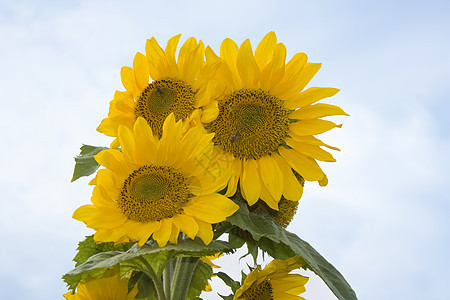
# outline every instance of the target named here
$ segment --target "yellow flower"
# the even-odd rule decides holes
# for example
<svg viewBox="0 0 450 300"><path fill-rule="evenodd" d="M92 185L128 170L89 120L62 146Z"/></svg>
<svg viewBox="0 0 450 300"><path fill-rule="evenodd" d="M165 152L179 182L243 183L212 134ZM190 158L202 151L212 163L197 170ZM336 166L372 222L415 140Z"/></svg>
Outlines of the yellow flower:
<svg viewBox="0 0 450 300"><path fill-rule="evenodd" d="M79 283L75 294L67 293L63 295L67 300L97 300L101 299L116 300L134 300L137 293L138 293L137 284L128 294L128 278L120 278L119 268L117 267L110 270L107 270L101 278L96 278L88 277L85 283Z"/></svg>
<svg viewBox="0 0 450 300"><path fill-rule="evenodd" d="M201 127L192 127L183 136L181 121L176 122L172 113L164 123L162 136L160 140L155 139L151 129L143 118L138 118L132 130L125 126L119 126L118 134L121 150L111 149L102 151L94 157L105 169L99 170L92 183L96 185L93 191L92 204L80 207L74 213L73 218L84 222L87 226L96 230L94 237L95 242L106 242L111 241L118 243L129 241L138 241L141 247L151 235L161 248L169 242L176 243L180 231L193 239L198 236L208 245L214 237L211 224L223 221L237 210L238 206L228 198L216 192L226 187L230 172L216 163L211 140L213 135L208 133Z"/></svg>
<svg viewBox="0 0 450 300"><path fill-rule="evenodd" d="M289 274L290 271L302 267L303 265L299 257L293 257L289 259L283 260L275 259L262 270L260 265L246 277L242 286L237 290L233 299L236 300L253 300L262 299L271 300L275 299L278 300L305 299L298 296L296 296L306 291L304 286L308 280L308 278L297 274Z"/></svg>
<svg viewBox="0 0 450 300"><path fill-rule="evenodd" d="M124 125L131 129L137 117L141 116L148 122L155 134L161 135L163 122L169 114L173 112L177 121L183 119L185 127L190 127L189 122L209 122L218 115L217 100L210 101L216 90L213 83L210 79L215 73L219 64L207 65L204 60L205 47L203 43L192 37L187 40L180 49L177 61L174 56L181 35L176 35L168 41L164 51L153 37L147 41L145 48L146 55L138 52L135 56L133 62L133 67L122 67L121 72L121 78L126 91L116 91L114 98L111 102L108 117L102 121L97 130L109 136L117 137L119 125ZM118 147L117 139L112 143L112 147ZM149 81L150 76L153 81Z"/></svg>
<svg viewBox="0 0 450 300"><path fill-rule="evenodd" d="M226 195L231 197L236 191L238 180L244 197L251 206L260 198L268 204L272 209L276 209L282 194L287 200L299 201L303 188L292 172L292 168L308 181L317 181L322 185L327 185L327 178L315 160L331 162L335 161L332 155L321 148L321 145L338 151L313 136L322 133L340 125L320 118L332 115L347 115L340 107L327 104L312 104L322 99L336 94L339 89L313 87L302 91L319 69L322 64L314 63L307 63L307 56L303 53L298 53L285 65L286 49L282 43L277 43L275 32L269 32L258 45L254 54L249 40L244 41L239 48L231 39L226 39L221 43L220 58L208 47L206 51L207 62L223 62L215 78L226 82L225 94L219 104L219 116L209 125L209 131L215 133L214 141L227 155L233 170Z"/></svg>

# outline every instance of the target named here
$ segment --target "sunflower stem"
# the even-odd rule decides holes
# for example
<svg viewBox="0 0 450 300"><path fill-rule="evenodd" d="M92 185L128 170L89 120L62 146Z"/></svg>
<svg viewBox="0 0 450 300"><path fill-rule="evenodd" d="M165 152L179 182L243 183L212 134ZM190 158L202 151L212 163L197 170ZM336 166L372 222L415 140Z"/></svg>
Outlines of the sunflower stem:
<svg viewBox="0 0 450 300"><path fill-rule="evenodd" d="M171 284L173 272L173 262L174 258L171 258L166 265L163 272L163 277L164 291L166 295L166 300L170 300L171 298Z"/></svg>
<svg viewBox="0 0 450 300"><path fill-rule="evenodd" d="M176 263L173 275L173 279L171 287L171 299L186 299L189 288L192 278L195 269L199 260L199 257L179 257L176 259Z"/></svg>
<svg viewBox="0 0 450 300"><path fill-rule="evenodd" d="M148 276L152 278L158 296L158 300L167 300L164 291L163 284L160 277L156 275L156 274L151 266L146 259L141 256L138 256L138 259L145 265L146 269L144 271Z"/></svg>

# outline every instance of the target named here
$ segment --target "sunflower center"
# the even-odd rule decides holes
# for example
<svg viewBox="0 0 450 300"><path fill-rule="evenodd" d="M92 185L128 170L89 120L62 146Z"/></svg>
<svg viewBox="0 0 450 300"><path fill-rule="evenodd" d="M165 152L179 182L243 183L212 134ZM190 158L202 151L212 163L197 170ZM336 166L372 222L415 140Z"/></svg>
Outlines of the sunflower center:
<svg viewBox="0 0 450 300"><path fill-rule="evenodd" d="M177 214L182 212L182 207L188 200L190 193L185 177L182 174L175 171L170 167L150 165L146 165L132 172L124 182L120 195L117 202L121 210L129 219L141 222L145 222L158 221L165 218L170 218Z"/></svg>
<svg viewBox="0 0 450 300"><path fill-rule="evenodd" d="M240 299L251 300L273 300L274 298L272 285L269 280L264 280L264 281L257 285L252 286L244 292L240 298Z"/></svg>
<svg viewBox="0 0 450 300"><path fill-rule="evenodd" d="M282 103L278 98L271 95L267 91L242 88L225 96L223 100L219 104L219 115L210 125L210 130L215 133L214 140L215 144L220 146L226 151L239 158L256 159L273 152L283 143L288 134L289 126L288 111L283 107Z"/></svg>
<svg viewBox="0 0 450 300"><path fill-rule="evenodd" d="M142 93L137 101L135 112L136 117L143 117L148 123L155 134L162 135L162 128L164 121L169 114L173 112L177 121L188 117L194 109L194 99L195 93L190 85L181 80L170 78L163 79L154 81L147 86Z"/></svg>

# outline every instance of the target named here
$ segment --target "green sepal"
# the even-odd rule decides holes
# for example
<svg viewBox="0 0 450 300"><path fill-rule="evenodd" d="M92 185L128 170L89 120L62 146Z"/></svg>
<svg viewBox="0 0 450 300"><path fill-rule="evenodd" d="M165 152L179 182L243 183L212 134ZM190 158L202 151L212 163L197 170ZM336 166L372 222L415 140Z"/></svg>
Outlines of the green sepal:
<svg viewBox="0 0 450 300"><path fill-rule="evenodd" d="M79 155L75 157L75 166L73 176L70 182L72 182L84 176L88 176L94 173L100 166L93 157L101 151L109 148L105 147L101 147L88 145L84 145L80 148L81 150Z"/></svg>
<svg viewBox="0 0 450 300"><path fill-rule="evenodd" d="M230 287L234 295L235 291L240 288L241 284L237 281L234 280L225 273L221 272L216 273L214 274L221 279L226 285Z"/></svg>
<svg viewBox="0 0 450 300"><path fill-rule="evenodd" d="M120 270L121 276L133 270L146 270L141 261L138 257L142 256L148 261L156 275L160 276L168 260L174 256L200 257L212 255L222 252L227 253L233 252L234 248L229 243L222 241L212 241L209 245L205 245L200 239L196 238L195 240L188 239L182 240L177 244L173 245L167 245L161 249L153 240L141 247L135 244L127 251L112 251L102 252L92 255L84 262L63 276L64 281L67 283L70 289L74 290L80 281L84 283L88 275L96 278L101 277L106 270L113 267L119 263L121 267Z"/></svg>
<svg viewBox="0 0 450 300"><path fill-rule="evenodd" d="M213 270L211 266L199 260L194 271L188 291L187 295L187 299L199 299L198 297L208 284L208 280L212 277L213 273Z"/></svg>
<svg viewBox="0 0 450 300"><path fill-rule="evenodd" d="M280 259L287 259L297 254L304 262L306 267L319 276L336 296L338 299L347 300L353 300L357 298L355 293L339 271L322 256L309 244L301 239L296 235L286 230L280 226L269 216L263 212L250 212L245 204L239 200L235 202L241 207L236 213L226 219L228 222L237 227L250 233L252 237L257 243L259 247L273 257Z"/></svg>

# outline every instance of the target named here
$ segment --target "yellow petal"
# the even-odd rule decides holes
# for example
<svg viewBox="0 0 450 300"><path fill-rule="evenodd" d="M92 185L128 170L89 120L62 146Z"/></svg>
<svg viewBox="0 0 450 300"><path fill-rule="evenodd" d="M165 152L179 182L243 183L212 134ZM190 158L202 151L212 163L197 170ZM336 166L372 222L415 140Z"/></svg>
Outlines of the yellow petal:
<svg viewBox="0 0 450 300"><path fill-rule="evenodd" d="M178 69L175 58L175 54L179 40L182 34L178 34L170 39L167 43L165 50L167 62L169 69L167 76L170 77L175 77L178 73L179 75Z"/></svg>
<svg viewBox="0 0 450 300"><path fill-rule="evenodd" d="M239 48L237 58L237 68L240 77L242 81L242 85L248 88L252 88L256 87L256 85L259 79L260 71L258 66L255 60L249 39L248 39L243 42Z"/></svg>
<svg viewBox="0 0 450 300"><path fill-rule="evenodd" d="M235 84L235 79L229 65L227 64L225 60L217 56L212 49L208 46L205 53L206 55L206 60L208 65L213 64L218 64L218 67L217 74L220 74L220 77L224 79L226 81L232 84L232 85ZM235 65L235 59L234 61L234 67ZM233 85L236 87L239 85ZM237 50L236 51L236 56L237 54ZM237 46L234 44L235 45L237 49Z"/></svg>
<svg viewBox="0 0 450 300"><path fill-rule="evenodd" d="M293 57L286 65L285 69L285 73L283 78L281 82L271 90L271 93L276 96L286 93L292 86L297 79L307 62L307 58L306 54L302 53L296 53Z"/></svg>
<svg viewBox="0 0 450 300"><path fill-rule="evenodd" d="M136 121L134 125L134 133L136 146L135 153L141 164L155 164L155 154L157 150L157 142L150 127L145 119L140 116Z"/></svg>
<svg viewBox="0 0 450 300"><path fill-rule="evenodd" d="M274 210L279 210L278 205L279 199L278 201L271 195L269 191L266 187L265 185L261 185L261 188L260 199L266 203L270 208Z"/></svg>
<svg viewBox="0 0 450 300"><path fill-rule="evenodd" d="M151 222L145 223L139 222L132 220L128 220L125 225L127 228L127 235L131 237L134 240L138 240L141 247L146 243L149 238L155 231L159 229L160 225L160 222Z"/></svg>
<svg viewBox="0 0 450 300"><path fill-rule="evenodd" d="M211 224L205 222L197 221L199 228L199 230L197 234L203 241L207 246L212 240L214 235Z"/></svg>
<svg viewBox="0 0 450 300"><path fill-rule="evenodd" d="M108 136L112 136L113 137L117 136L117 131L119 124L118 122L109 118L106 118L102 120L100 125L98 126L96 130Z"/></svg>
<svg viewBox="0 0 450 300"><path fill-rule="evenodd" d="M97 185L94 189L92 194L91 201L95 206L99 208L112 209L117 209L118 205L116 201L120 191L120 189L115 186L111 188L106 188L102 185Z"/></svg>
<svg viewBox="0 0 450 300"><path fill-rule="evenodd" d="M312 145L324 146L330 149L340 151L340 149L329 145L316 138L313 136L299 136L292 134L291 135L294 140L295 140L299 142L306 143Z"/></svg>
<svg viewBox="0 0 450 300"><path fill-rule="evenodd" d="M173 220L180 229L180 231L184 233L193 240L197 234L199 230L199 226L194 218L185 214L177 214L173 216Z"/></svg>
<svg viewBox="0 0 450 300"><path fill-rule="evenodd" d="M275 31L269 31L271 32L267 33L258 45L255 51L255 59L260 69L261 69L268 63L272 56L275 46L277 42L277 38L274 32Z"/></svg>
<svg viewBox="0 0 450 300"><path fill-rule="evenodd" d="M310 120L301 120L296 122L289 125L289 130L296 135L301 136L314 135L322 133L332 129L336 127L342 127L342 124L338 125L332 122L327 120L317 119L312 119Z"/></svg>
<svg viewBox="0 0 450 300"><path fill-rule="evenodd" d="M178 237L180 232L180 228L173 222L172 223L172 227L171 234L169 238L169 242L172 244L177 244L178 240Z"/></svg>
<svg viewBox="0 0 450 300"><path fill-rule="evenodd" d="M148 61L149 65L149 73L153 80L158 80L164 77L167 77L166 70L167 72L167 62L165 53L163 49L159 45L154 37L150 38L152 39L148 39L145 48Z"/></svg>
<svg viewBox="0 0 450 300"><path fill-rule="evenodd" d="M209 123L215 120L217 117L219 113L218 102L217 100L214 100L209 102L209 104L203 108L201 118L201 122L205 124Z"/></svg>
<svg viewBox="0 0 450 300"><path fill-rule="evenodd" d="M140 95L139 94L139 93L135 78L134 71L132 68L128 67L124 66L126 67L122 67L121 72L121 79L123 84L127 91L129 91L135 98Z"/></svg>
<svg viewBox="0 0 450 300"><path fill-rule="evenodd" d="M146 88L149 83L149 72L148 67L149 69L147 58L143 54L138 52L138 54L137 52L133 61L133 65L134 73L138 89L142 91Z"/></svg>
<svg viewBox="0 0 450 300"><path fill-rule="evenodd" d="M286 101L289 105L290 98L296 95L304 89L305 87L319 70L322 64L318 63L306 63L302 70L298 76L298 77L292 85L285 93L279 95L282 99L286 99ZM292 109L287 106L289 109Z"/></svg>
<svg viewBox="0 0 450 300"><path fill-rule="evenodd" d="M305 106L293 112L289 116L289 118L294 119L315 119L335 115L349 115L343 111L340 107L328 104L322 103L317 104Z"/></svg>
<svg viewBox="0 0 450 300"><path fill-rule="evenodd" d="M95 160L101 165L112 171L125 179L133 170L129 168L124 158L122 153L118 150L114 149L108 149L100 152L94 156Z"/></svg>
<svg viewBox="0 0 450 300"><path fill-rule="evenodd" d="M282 157L286 159L290 166L305 179L309 181L319 181L323 179L325 175L315 160L311 158L299 153L292 149L287 149L283 147L279 147L279 152Z"/></svg>
<svg viewBox="0 0 450 300"><path fill-rule="evenodd" d="M182 132L182 124L181 120L177 122L175 121L175 117L172 112L166 119L163 125L163 134L158 144L159 150L157 159L159 164L165 164L171 166L177 161L177 157L180 150L180 143Z"/></svg>
<svg viewBox="0 0 450 300"><path fill-rule="evenodd" d="M303 192L303 188L301 184L297 179L293 173L291 168L285 160L285 159L276 153L272 153L271 156L277 163L283 175L283 195L287 200L296 201L301 198Z"/></svg>
<svg viewBox="0 0 450 300"><path fill-rule="evenodd" d="M130 163L135 164L135 152L136 146L134 136L132 131L128 128L124 126L120 126L118 132L118 136L124 158Z"/></svg>
<svg viewBox="0 0 450 300"><path fill-rule="evenodd" d="M100 228L107 229L115 228L121 225L126 221L126 217L118 211L113 210L99 209L93 205L83 205L74 212L72 217L77 220L83 222L90 228L96 229Z"/></svg>
<svg viewBox="0 0 450 300"><path fill-rule="evenodd" d="M323 179L319 181L319 185L322 186L326 186L328 183L328 179L326 175L325 175Z"/></svg>
<svg viewBox="0 0 450 300"><path fill-rule="evenodd" d="M231 154L229 154L229 158L232 163L232 170L230 180L229 179L227 190L225 194L226 197L230 197L234 195L236 193L237 187L241 174L241 170L242 162L240 159L236 158Z"/></svg>
<svg viewBox="0 0 450 300"><path fill-rule="evenodd" d="M251 205L255 204L258 200L260 196L260 190L261 190L258 172L258 167L256 161L252 159L250 159L243 163L243 174L241 182L242 185L240 189L244 191L248 204Z"/></svg>
<svg viewBox="0 0 450 300"><path fill-rule="evenodd" d="M228 67L232 74L232 78L234 78L234 86L240 88L241 86L241 80L239 79L239 75L237 70L237 66L236 64L238 52L238 48L234 41L228 38L227 38L223 40L223 41L220 48L220 57L224 59L228 66Z"/></svg>
<svg viewBox="0 0 450 300"><path fill-rule="evenodd" d="M283 189L283 175L280 169L277 164L269 155L265 155L258 160L259 169L262 181L263 181L264 185L267 189L277 203L281 198L282 193Z"/></svg>
<svg viewBox="0 0 450 300"><path fill-rule="evenodd" d="M312 87L299 94L292 97L285 102L285 107L289 109L295 109L309 105L325 98L330 97L336 94L340 90L335 88Z"/></svg>
<svg viewBox="0 0 450 300"><path fill-rule="evenodd" d="M234 203L233 201L222 195L215 193L208 195L193 197L188 204L183 207L184 212L198 220L205 222L212 223L217 223L225 220L229 216L238 210L239 206Z"/></svg>
<svg viewBox="0 0 450 300"><path fill-rule="evenodd" d="M298 152L310 157L321 161L330 162L334 162L336 161L332 155L328 152L322 149L318 146L302 143L296 141L290 138L289 137L286 141L287 145L291 147L297 151Z"/></svg>
<svg viewBox="0 0 450 300"><path fill-rule="evenodd" d="M285 71L286 47L281 43L276 45L273 55L272 59L268 65L262 70L260 79L261 83L261 88L265 90L270 90L277 85L283 79Z"/></svg>
<svg viewBox="0 0 450 300"><path fill-rule="evenodd" d="M204 62L204 51L203 44L199 44L188 54L186 63L184 63L180 69L180 79L190 84L192 84L197 77Z"/></svg>
<svg viewBox="0 0 450 300"><path fill-rule="evenodd" d="M169 219L162 219L160 222L160 227L153 234L153 239L157 241L159 247L164 247L167 243L168 242L172 232L172 221Z"/></svg>
<svg viewBox="0 0 450 300"><path fill-rule="evenodd" d="M197 42L195 38L193 37L189 37L181 47L179 52L177 65L179 70L182 72L182 70L188 68L190 63L189 58L189 56L192 52L197 46Z"/></svg>

